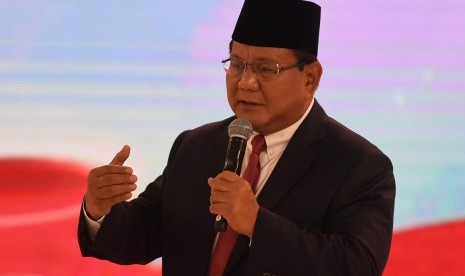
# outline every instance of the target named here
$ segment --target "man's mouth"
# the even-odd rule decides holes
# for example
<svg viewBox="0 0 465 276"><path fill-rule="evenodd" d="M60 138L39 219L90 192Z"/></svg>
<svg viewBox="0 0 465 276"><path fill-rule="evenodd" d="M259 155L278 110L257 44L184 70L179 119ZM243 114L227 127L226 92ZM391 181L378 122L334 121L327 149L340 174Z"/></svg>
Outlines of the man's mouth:
<svg viewBox="0 0 465 276"><path fill-rule="evenodd" d="M239 100L239 103L244 105L251 106L256 106L260 104L252 102L249 101Z"/></svg>

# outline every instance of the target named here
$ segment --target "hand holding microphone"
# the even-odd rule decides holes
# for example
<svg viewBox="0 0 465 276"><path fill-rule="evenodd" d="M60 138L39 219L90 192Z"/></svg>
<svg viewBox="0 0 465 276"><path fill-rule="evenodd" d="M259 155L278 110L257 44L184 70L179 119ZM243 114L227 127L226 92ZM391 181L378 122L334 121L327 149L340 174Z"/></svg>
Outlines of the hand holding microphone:
<svg viewBox="0 0 465 276"><path fill-rule="evenodd" d="M241 170L243 160L247 141L253 133L252 126L248 121L244 119L238 118L231 122L228 128L229 140L223 171L229 171L239 175ZM228 224L225 218L220 215L217 215L214 228L216 232L221 232L225 231ZM221 179L224 181L229 181L235 177L230 176L225 179ZM209 184L211 185L212 180L209 180ZM224 190L219 192L225 192ZM227 183L223 185L228 185Z"/></svg>

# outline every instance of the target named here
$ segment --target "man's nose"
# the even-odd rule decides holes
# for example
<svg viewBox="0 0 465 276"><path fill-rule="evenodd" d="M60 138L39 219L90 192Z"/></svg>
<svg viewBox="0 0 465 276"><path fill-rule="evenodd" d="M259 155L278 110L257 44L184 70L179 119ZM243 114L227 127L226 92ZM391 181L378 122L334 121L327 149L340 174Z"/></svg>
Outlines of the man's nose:
<svg viewBox="0 0 465 276"><path fill-rule="evenodd" d="M253 90L258 90L259 86L259 84L255 73L252 66L247 66L244 71L239 82L239 87L244 90L250 90L255 91Z"/></svg>

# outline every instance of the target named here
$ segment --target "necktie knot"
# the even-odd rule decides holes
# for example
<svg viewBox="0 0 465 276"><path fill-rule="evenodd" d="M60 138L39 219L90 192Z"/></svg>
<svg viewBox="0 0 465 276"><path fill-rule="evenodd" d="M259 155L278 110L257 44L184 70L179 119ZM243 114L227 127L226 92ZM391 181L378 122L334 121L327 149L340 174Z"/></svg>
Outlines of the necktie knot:
<svg viewBox="0 0 465 276"><path fill-rule="evenodd" d="M252 146L252 152L259 155L265 148L266 147L266 143L265 139L263 135L258 135L254 137L251 142Z"/></svg>

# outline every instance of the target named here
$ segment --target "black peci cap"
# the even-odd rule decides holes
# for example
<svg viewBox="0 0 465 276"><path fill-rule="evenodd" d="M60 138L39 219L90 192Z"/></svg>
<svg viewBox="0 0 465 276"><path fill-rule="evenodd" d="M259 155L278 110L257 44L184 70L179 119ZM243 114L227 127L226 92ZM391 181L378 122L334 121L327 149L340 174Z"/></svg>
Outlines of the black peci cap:
<svg viewBox="0 0 465 276"><path fill-rule="evenodd" d="M312 2L300 0L245 0L244 4L232 35L233 40L244 44L256 46L284 48L300 50L313 54L317 57L318 51L318 46L321 10L320 6Z"/></svg>

